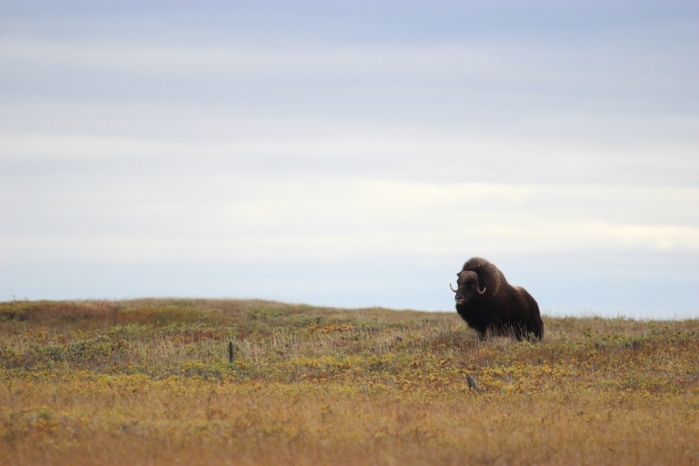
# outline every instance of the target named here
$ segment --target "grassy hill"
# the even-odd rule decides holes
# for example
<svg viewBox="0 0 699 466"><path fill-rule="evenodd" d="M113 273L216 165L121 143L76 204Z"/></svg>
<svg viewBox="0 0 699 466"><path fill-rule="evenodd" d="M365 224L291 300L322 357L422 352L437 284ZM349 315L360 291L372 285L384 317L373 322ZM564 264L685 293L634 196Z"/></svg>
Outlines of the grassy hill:
<svg viewBox="0 0 699 466"><path fill-rule="evenodd" d="M146 299L127 301L39 302L0 302L0 464L473 464L699 464L699 321L645 321L593 318L544 318L546 335L542 343L519 342L502 337L480 342L455 313L432 313L378 309L334 309L260 301ZM231 342L235 353L231 364L228 353Z"/></svg>

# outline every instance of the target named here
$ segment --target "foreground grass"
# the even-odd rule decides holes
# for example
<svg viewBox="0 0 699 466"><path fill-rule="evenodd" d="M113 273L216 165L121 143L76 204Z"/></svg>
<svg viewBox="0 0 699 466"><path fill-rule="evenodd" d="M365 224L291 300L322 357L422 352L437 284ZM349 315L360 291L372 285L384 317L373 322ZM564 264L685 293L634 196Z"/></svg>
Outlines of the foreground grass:
<svg viewBox="0 0 699 466"><path fill-rule="evenodd" d="M339 310L257 301L143 300L115 302L0 302L0 464L535 464L699 464L699 321L643 322L621 319L545 319L546 333L543 343L535 344L502 338L479 342L454 313L426 313L377 309ZM235 362L228 362L228 342L234 343ZM477 380L478 390L468 387L467 374Z"/></svg>

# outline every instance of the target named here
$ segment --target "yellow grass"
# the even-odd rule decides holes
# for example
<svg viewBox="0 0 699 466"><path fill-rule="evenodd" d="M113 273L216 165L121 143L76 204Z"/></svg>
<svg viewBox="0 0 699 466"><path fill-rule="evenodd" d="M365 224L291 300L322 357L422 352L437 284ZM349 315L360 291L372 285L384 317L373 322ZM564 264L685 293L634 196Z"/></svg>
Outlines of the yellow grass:
<svg viewBox="0 0 699 466"><path fill-rule="evenodd" d="M446 464L699 464L699 321L647 322L619 319L545 319L546 337L538 344L501 338L480 342L454 313L397 312L379 309L339 310L256 301L143 300L123 302L0 302L0 464ZM228 341L234 342L235 362L228 363ZM478 391L468 387L467 374L476 379Z"/></svg>

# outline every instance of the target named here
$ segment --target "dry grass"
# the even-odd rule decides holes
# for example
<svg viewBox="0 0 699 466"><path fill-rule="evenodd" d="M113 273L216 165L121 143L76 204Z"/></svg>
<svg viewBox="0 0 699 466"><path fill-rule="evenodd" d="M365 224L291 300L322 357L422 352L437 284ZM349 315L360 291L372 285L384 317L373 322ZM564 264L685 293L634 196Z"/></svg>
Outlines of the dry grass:
<svg viewBox="0 0 699 466"><path fill-rule="evenodd" d="M337 310L259 301L139 300L116 302L0 302L0 464L620 464L699 464L699 321L645 322L621 319L545 319L546 337L539 345L499 338L480 343L454 313L426 313L377 309ZM235 363L228 364L227 342L235 342ZM469 388L467 374L475 377L480 391Z"/></svg>

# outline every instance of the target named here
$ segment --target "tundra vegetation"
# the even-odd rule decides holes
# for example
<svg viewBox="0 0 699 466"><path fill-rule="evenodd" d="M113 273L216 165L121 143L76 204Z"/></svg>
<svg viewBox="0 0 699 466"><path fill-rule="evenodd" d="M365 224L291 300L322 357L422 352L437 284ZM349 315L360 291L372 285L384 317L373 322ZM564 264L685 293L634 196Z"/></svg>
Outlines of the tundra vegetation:
<svg viewBox="0 0 699 466"><path fill-rule="evenodd" d="M138 300L113 302L0 302L0 464L204 465L221 464L369 465L373 464L699 464L699 321L640 321L621 319L544 317L547 335L540 343L497 337L482 341L456 314L372 309L342 310L258 301L168 300ZM234 362L229 363L229 342L233 342Z"/></svg>

